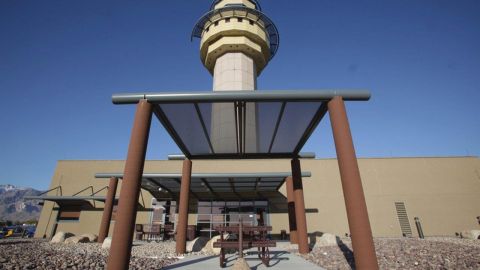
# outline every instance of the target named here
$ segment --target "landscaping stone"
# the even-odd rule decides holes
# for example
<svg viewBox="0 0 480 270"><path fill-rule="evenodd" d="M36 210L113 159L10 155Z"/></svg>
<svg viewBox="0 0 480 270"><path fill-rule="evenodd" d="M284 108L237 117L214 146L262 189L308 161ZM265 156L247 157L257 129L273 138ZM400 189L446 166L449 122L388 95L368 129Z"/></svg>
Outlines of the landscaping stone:
<svg viewBox="0 0 480 270"><path fill-rule="evenodd" d="M108 250L102 249L99 244L89 243L80 243L73 245L60 245L55 243L51 243L38 239L2 239L0 242L0 257L6 260L0 260L0 269L105 269L108 255ZM178 260L173 255L175 248L175 242L167 242L155 243L136 246L133 247L129 269L160 269Z"/></svg>
<svg viewBox="0 0 480 270"><path fill-rule="evenodd" d="M250 267L244 258L238 258L235 262L232 268L234 270L248 270L252 269Z"/></svg>
<svg viewBox="0 0 480 270"><path fill-rule="evenodd" d="M112 238L110 237L106 237L108 238L105 238L103 242L101 247L103 248L101 249L110 249L111 245Z"/></svg>
<svg viewBox="0 0 480 270"><path fill-rule="evenodd" d="M206 245L209 241L209 238L205 237L197 237L197 238L191 241L187 242L186 251L189 252L200 252Z"/></svg>
<svg viewBox="0 0 480 270"><path fill-rule="evenodd" d="M98 236L94 234L88 233L86 234L82 234L81 237L85 237L89 239L89 242L96 242L98 238Z"/></svg>
<svg viewBox="0 0 480 270"><path fill-rule="evenodd" d="M89 238L88 237L80 236L73 236L66 239L65 239L64 243L67 244L72 244L83 243L87 243L89 242Z"/></svg>
<svg viewBox="0 0 480 270"><path fill-rule="evenodd" d="M311 238L315 237L312 243L311 241L311 243L315 249L315 247L334 246L337 246L340 241L341 241L339 237L335 235L328 233L323 233L319 236L318 235L314 235Z"/></svg>
<svg viewBox="0 0 480 270"><path fill-rule="evenodd" d="M57 232L51 240L50 242L53 243L62 243L68 238L74 236L74 234L66 232Z"/></svg>
<svg viewBox="0 0 480 270"><path fill-rule="evenodd" d="M463 238L476 240L480 239L480 230L470 230L462 232L462 234Z"/></svg>
<svg viewBox="0 0 480 270"><path fill-rule="evenodd" d="M428 237L424 239L410 238L375 238L374 241L380 269L480 269L480 241L467 239L463 239L452 237ZM307 255L299 255L310 261L326 269L354 269L354 258L351 245L351 239L347 238L342 238L340 244L335 246L325 246L321 247L317 246Z"/></svg>
<svg viewBox="0 0 480 270"><path fill-rule="evenodd" d="M213 245L216 241L220 239L220 235L216 236L215 236L209 240L205 246L202 250L202 252L209 253L215 255L219 255L221 250L220 248L214 248ZM229 235L225 233L224 238L224 239L228 239Z"/></svg>

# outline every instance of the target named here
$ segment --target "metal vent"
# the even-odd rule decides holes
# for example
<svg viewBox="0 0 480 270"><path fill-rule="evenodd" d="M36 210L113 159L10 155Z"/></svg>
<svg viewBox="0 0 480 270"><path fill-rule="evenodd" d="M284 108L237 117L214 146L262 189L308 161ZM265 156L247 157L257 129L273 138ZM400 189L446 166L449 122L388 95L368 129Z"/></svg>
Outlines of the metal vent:
<svg viewBox="0 0 480 270"><path fill-rule="evenodd" d="M412 232L407 213L404 202L395 202L395 205L397 213L398 218L403 236L406 237L412 237Z"/></svg>

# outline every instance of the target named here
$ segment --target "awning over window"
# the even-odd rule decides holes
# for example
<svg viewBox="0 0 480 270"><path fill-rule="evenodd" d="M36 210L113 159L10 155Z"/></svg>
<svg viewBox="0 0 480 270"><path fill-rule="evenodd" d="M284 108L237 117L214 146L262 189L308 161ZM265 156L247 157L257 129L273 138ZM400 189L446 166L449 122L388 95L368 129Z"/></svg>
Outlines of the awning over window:
<svg viewBox="0 0 480 270"><path fill-rule="evenodd" d="M284 184L285 178L291 175L291 173L205 173L201 174L191 174L190 195L192 202L199 201L215 201L213 200L228 201L261 200L268 200L275 207L284 209L286 206L286 198L279 191L280 187ZM142 188L148 191L158 200L174 200L178 199L180 192L181 174L144 174L142 178ZM95 175L96 178L110 178L112 177L123 178L123 174L117 173L100 173ZM311 176L311 172L303 172L302 177L306 178Z"/></svg>

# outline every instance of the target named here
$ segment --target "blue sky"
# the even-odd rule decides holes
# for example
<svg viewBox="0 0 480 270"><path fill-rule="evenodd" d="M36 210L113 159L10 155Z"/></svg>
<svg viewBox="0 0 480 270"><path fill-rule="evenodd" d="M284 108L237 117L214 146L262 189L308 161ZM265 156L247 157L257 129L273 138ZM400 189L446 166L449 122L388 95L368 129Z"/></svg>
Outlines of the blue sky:
<svg viewBox="0 0 480 270"><path fill-rule="evenodd" d="M125 159L135 106L114 106L111 102L111 94L122 92L208 90L212 89L212 78L199 61L198 40L190 43L190 33L196 21L209 8L210 0L74 1L0 0L0 182L47 189L58 159ZM319 0L262 0L261 4L265 13L276 23L281 35L281 45L278 53L257 81L259 89L367 88L372 91L372 101L347 104L358 157L480 155L480 15L480 0L371 0L367 1ZM156 120L153 125L147 158L152 159L165 159L167 154L180 152ZM316 152L320 158L335 156L329 122L324 120L303 150Z"/></svg>

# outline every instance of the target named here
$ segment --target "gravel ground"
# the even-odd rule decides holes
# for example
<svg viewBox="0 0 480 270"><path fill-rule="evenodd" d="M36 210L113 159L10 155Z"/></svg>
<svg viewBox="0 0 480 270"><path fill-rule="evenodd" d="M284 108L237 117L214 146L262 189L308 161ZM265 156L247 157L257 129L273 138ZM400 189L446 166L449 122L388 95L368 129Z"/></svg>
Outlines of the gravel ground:
<svg viewBox="0 0 480 270"><path fill-rule="evenodd" d="M10 240L0 240L0 269L103 269L106 263L108 251L101 248L100 244L93 243L79 244L53 244L42 240L10 239ZM159 269L178 260L174 256L175 246L174 242L166 241L168 242L150 243L142 245L137 245L133 247L130 265L130 269Z"/></svg>
<svg viewBox="0 0 480 270"><path fill-rule="evenodd" d="M480 240L474 240L443 237L433 237L428 239L387 238L379 238L374 240L380 269L451 269L480 269ZM354 262L350 239L342 239L343 244L338 246L322 247L316 247L309 255L301 256L326 269L354 269Z"/></svg>

